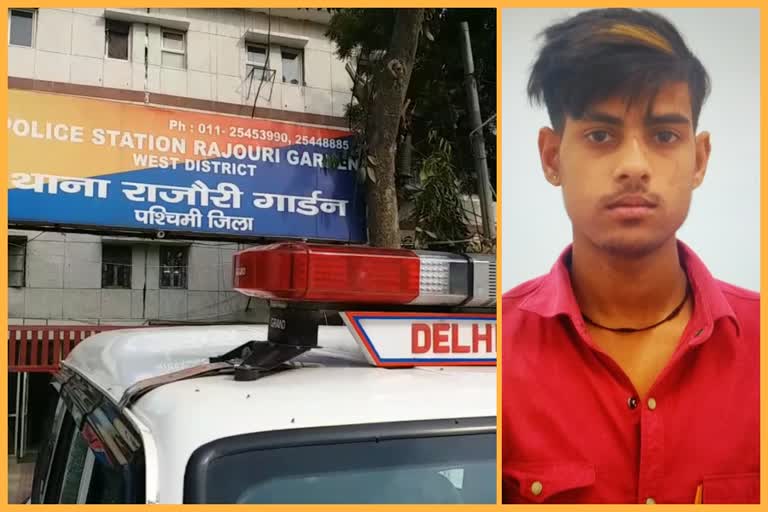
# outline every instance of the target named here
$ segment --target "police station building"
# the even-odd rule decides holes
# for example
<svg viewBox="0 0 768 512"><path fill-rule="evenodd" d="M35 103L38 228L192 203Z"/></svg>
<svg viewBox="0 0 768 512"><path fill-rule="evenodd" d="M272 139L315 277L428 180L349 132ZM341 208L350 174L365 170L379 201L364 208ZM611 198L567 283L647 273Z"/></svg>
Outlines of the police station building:
<svg viewBox="0 0 768 512"><path fill-rule="evenodd" d="M365 218L345 111L350 103L354 62L340 62L324 33L331 14L316 9L9 9L8 63L9 203L8 278L10 365L10 452L22 456L33 451L41 434L38 420L51 370L88 328L110 328L169 323L265 321L266 305L232 291L232 254L247 245L286 238L354 242L365 241Z"/></svg>

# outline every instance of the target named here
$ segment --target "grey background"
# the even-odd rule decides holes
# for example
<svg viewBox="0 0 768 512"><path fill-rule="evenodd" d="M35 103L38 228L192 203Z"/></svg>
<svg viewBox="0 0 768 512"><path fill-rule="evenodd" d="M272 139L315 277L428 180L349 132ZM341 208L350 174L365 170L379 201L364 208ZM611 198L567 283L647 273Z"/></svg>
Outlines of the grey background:
<svg viewBox="0 0 768 512"><path fill-rule="evenodd" d="M702 111L698 130L711 132L712 153L704 183L694 194L690 213L678 236L693 248L717 278L754 290L760 288L760 156L759 9L654 9L672 21L707 69L712 79L712 92ZM545 109L529 105L525 92L528 75L539 46L536 35L548 25L576 13L578 9L504 9L502 15L502 277L503 291L547 272L563 249L572 239L570 222L564 210L560 189L552 187L543 179L537 147L538 128L550 125Z"/></svg>

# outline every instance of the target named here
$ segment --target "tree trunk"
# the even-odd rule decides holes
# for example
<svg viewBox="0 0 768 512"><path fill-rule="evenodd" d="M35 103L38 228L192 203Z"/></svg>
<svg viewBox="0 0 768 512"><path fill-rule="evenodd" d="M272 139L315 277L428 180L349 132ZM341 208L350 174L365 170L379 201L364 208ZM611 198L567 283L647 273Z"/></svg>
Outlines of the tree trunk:
<svg viewBox="0 0 768 512"><path fill-rule="evenodd" d="M368 154L373 157L367 164L371 169L375 179L367 178L367 190L369 240L371 245L379 247L400 248L400 240L397 198L395 184L395 165L397 138L403 106L415 59L425 9L406 9L397 9L392 36L387 54L376 77L374 98L371 103L371 113L367 132L369 136Z"/></svg>

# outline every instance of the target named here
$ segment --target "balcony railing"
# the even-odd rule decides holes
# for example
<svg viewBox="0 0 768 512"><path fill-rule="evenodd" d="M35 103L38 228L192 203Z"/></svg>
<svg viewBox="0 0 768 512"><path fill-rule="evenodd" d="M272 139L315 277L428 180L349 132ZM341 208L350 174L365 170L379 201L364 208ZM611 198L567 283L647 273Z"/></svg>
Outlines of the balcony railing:
<svg viewBox="0 0 768 512"><path fill-rule="evenodd" d="M84 326L67 326L47 325L43 326L25 325L10 325L8 329L8 363L10 372L43 372L54 373L59 370L61 360L66 358L75 346L90 336L105 331L118 329L135 328L135 326L92 325Z"/></svg>

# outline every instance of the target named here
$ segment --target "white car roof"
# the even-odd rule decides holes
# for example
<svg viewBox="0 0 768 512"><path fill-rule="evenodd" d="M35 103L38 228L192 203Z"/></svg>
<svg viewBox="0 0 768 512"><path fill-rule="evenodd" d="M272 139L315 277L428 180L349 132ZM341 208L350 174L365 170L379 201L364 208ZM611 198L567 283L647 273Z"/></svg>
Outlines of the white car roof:
<svg viewBox="0 0 768 512"><path fill-rule="evenodd" d="M253 339L266 339L267 327L263 325L227 325L215 326L159 327L115 330L106 331L90 337L76 346L62 364L80 374L99 388L117 404L127 389L142 380L163 375L207 362L209 357L222 354Z"/></svg>
<svg viewBox="0 0 768 512"><path fill-rule="evenodd" d="M322 348L312 350L295 359L298 367L251 381L235 381L232 374L199 377L165 384L149 392L130 405L128 414L142 433L145 443L154 445L156 453L146 453L149 458L156 457L158 481L158 502L180 502L185 465L194 450L211 441L240 434L288 429L434 419L496 416L496 367L427 367L388 369L370 366L347 328L324 326L319 329L318 343ZM108 331L89 338L74 349L63 364L84 377L118 403L126 389L140 381L207 362L209 357L220 355L251 340L266 339L267 326L218 326L149 328Z"/></svg>

